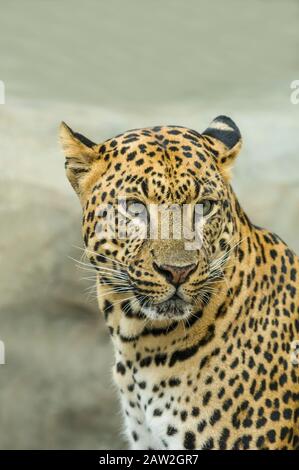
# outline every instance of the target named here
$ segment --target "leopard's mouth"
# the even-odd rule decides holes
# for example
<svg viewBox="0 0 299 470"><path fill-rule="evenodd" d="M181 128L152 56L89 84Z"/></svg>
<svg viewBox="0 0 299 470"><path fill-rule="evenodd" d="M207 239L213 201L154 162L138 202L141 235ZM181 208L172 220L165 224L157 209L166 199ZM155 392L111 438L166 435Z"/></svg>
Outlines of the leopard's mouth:
<svg viewBox="0 0 299 470"><path fill-rule="evenodd" d="M149 318L157 320L174 319L180 320L188 318L192 313L193 309L193 305L183 299L176 293L172 297L165 301L156 304L152 304L148 306L142 306L142 313Z"/></svg>

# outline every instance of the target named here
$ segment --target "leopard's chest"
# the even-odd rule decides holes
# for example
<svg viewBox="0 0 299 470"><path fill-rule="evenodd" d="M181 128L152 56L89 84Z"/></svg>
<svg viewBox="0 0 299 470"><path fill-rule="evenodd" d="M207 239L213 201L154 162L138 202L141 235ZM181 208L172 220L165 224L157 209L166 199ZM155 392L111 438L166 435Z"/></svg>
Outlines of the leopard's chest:
<svg viewBox="0 0 299 470"><path fill-rule="evenodd" d="M208 421L211 411L208 407L199 413L199 409L195 406L198 402L198 398L191 394L191 389L187 390L183 383L173 379L156 377L156 371L145 371L141 369L121 377L117 375L116 379L120 392L122 409L124 417L125 433L132 449L186 449L201 448L207 439L205 432L198 436L197 429L199 421Z"/></svg>
<svg viewBox="0 0 299 470"><path fill-rule="evenodd" d="M145 384L136 382L133 391L121 394L121 403L124 416L126 436L132 449L182 449L182 445L179 430L180 422L179 412L175 404L178 400L178 393L171 394L169 390L154 392L152 389L156 386L147 387L143 388Z"/></svg>

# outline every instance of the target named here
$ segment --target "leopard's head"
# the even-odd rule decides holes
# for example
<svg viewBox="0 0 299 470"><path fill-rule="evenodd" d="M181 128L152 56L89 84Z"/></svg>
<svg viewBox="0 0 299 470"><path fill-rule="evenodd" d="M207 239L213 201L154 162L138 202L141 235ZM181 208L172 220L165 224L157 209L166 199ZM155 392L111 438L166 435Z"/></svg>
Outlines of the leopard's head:
<svg viewBox="0 0 299 470"><path fill-rule="evenodd" d="M171 318L183 319L192 316L193 312L211 296L215 283L222 278L229 253L236 241L238 213L238 205L229 183L231 168L241 146L241 136L238 128L230 118L218 116L202 134L186 128L177 126L156 127L132 130L99 144L95 144L81 134L73 132L66 124L62 123L60 136L66 159L66 173L81 202L83 209L83 233L87 256L98 272L100 284L110 285L112 297L134 297L141 313L152 320Z"/></svg>

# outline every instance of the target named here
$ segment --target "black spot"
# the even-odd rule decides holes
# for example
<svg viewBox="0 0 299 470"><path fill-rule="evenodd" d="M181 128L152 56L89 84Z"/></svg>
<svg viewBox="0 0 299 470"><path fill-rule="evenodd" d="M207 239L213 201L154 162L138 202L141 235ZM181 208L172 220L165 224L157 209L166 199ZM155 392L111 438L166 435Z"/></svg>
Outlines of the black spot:
<svg viewBox="0 0 299 470"><path fill-rule="evenodd" d="M221 413L219 409L216 409L213 413L211 417L210 418L210 424L213 425L218 421L219 421L221 417Z"/></svg>
<svg viewBox="0 0 299 470"><path fill-rule="evenodd" d="M123 363L122 362L118 362L116 365L116 368L117 372L121 374L121 375L125 375L126 369Z"/></svg>
<svg viewBox="0 0 299 470"><path fill-rule="evenodd" d="M202 420L198 425L198 429L197 427L199 433L203 432L203 431L207 425L207 424L206 420Z"/></svg>
<svg viewBox="0 0 299 470"><path fill-rule="evenodd" d="M188 450L192 450L195 449L195 444L196 440L195 435L193 432L189 431L188 430L185 434L184 441L184 448Z"/></svg>
<svg viewBox="0 0 299 470"><path fill-rule="evenodd" d="M135 151L131 152L127 155L127 161L131 161L134 160L135 156L136 158L137 152Z"/></svg>
<svg viewBox="0 0 299 470"><path fill-rule="evenodd" d="M265 440L264 436L259 436L259 437L256 442L256 444L257 448L261 448L263 445L265 441Z"/></svg>
<svg viewBox="0 0 299 470"><path fill-rule="evenodd" d="M210 438L203 444L202 449L203 450L209 450L214 448L214 442L213 438Z"/></svg>
<svg viewBox="0 0 299 470"><path fill-rule="evenodd" d="M169 425L167 429L167 434L168 436L172 436L176 434L179 431L174 427Z"/></svg>
<svg viewBox="0 0 299 470"><path fill-rule="evenodd" d="M225 428L222 431L219 441L219 447L221 450L225 450L227 447L227 441L229 437L230 433L229 429Z"/></svg>
<svg viewBox="0 0 299 470"><path fill-rule="evenodd" d="M170 387L174 387L180 385L181 381L179 378L178 378L172 377L174 378L170 378L169 381L169 385Z"/></svg>
<svg viewBox="0 0 299 470"><path fill-rule="evenodd" d="M284 418L288 420L291 419L292 415L292 409L288 408L286 408L283 412L283 414Z"/></svg>
<svg viewBox="0 0 299 470"><path fill-rule="evenodd" d="M277 256L277 251L275 249L271 249L270 251L270 255L273 260L275 260Z"/></svg>
<svg viewBox="0 0 299 470"><path fill-rule="evenodd" d="M104 310L103 310L106 321L109 315L113 310L113 304L106 299L104 303Z"/></svg>
<svg viewBox="0 0 299 470"><path fill-rule="evenodd" d="M270 416L271 420L274 421L279 421L280 417L280 415L279 411L273 411Z"/></svg>
<svg viewBox="0 0 299 470"><path fill-rule="evenodd" d="M209 391L208 391L204 394L203 399L203 405L206 406L209 402L210 399L212 395L213 394Z"/></svg>
<svg viewBox="0 0 299 470"><path fill-rule="evenodd" d="M276 433L275 430L271 429L273 430L271 430L267 432L267 436L270 442L273 443L275 442Z"/></svg>
<svg viewBox="0 0 299 470"><path fill-rule="evenodd" d="M141 183L141 188L145 196L148 197L148 184L147 180L143 179Z"/></svg>
<svg viewBox="0 0 299 470"><path fill-rule="evenodd" d="M164 365L167 359L167 354L163 353L164 354L160 353L159 353L155 355L155 363L157 366L162 365Z"/></svg>
<svg viewBox="0 0 299 470"><path fill-rule="evenodd" d="M185 411L183 411L180 413L181 419L183 422L186 421L187 417L187 412Z"/></svg>
<svg viewBox="0 0 299 470"><path fill-rule="evenodd" d="M223 404L223 410L226 411L231 407L233 403L231 398L227 399Z"/></svg>
<svg viewBox="0 0 299 470"><path fill-rule="evenodd" d="M149 367L152 361L152 357L150 356L148 356L144 358L140 361L140 367Z"/></svg>

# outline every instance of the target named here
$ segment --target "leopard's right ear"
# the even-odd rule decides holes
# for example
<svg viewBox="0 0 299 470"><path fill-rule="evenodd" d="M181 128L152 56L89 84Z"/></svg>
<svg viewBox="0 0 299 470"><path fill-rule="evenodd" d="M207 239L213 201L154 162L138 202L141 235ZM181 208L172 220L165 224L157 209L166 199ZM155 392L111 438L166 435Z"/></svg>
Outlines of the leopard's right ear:
<svg viewBox="0 0 299 470"><path fill-rule="evenodd" d="M94 143L84 136L74 131L62 121L60 126L60 130L59 134L62 147L66 158L65 167L67 176L71 184L78 195L81 196L81 184L84 178L89 172L98 155L98 145Z"/></svg>
<svg viewBox="0 0 299 470"><path fill-rule="evenodd" d="M217 165L221 170L222 175L226 180L230 180L231 174L231 169L240 150L242 145L242 139L240 131L238 127L232 119L226 116L221 115L214 119L207 129L201 134L208 139L208 143L212 145Z"/></svg>

